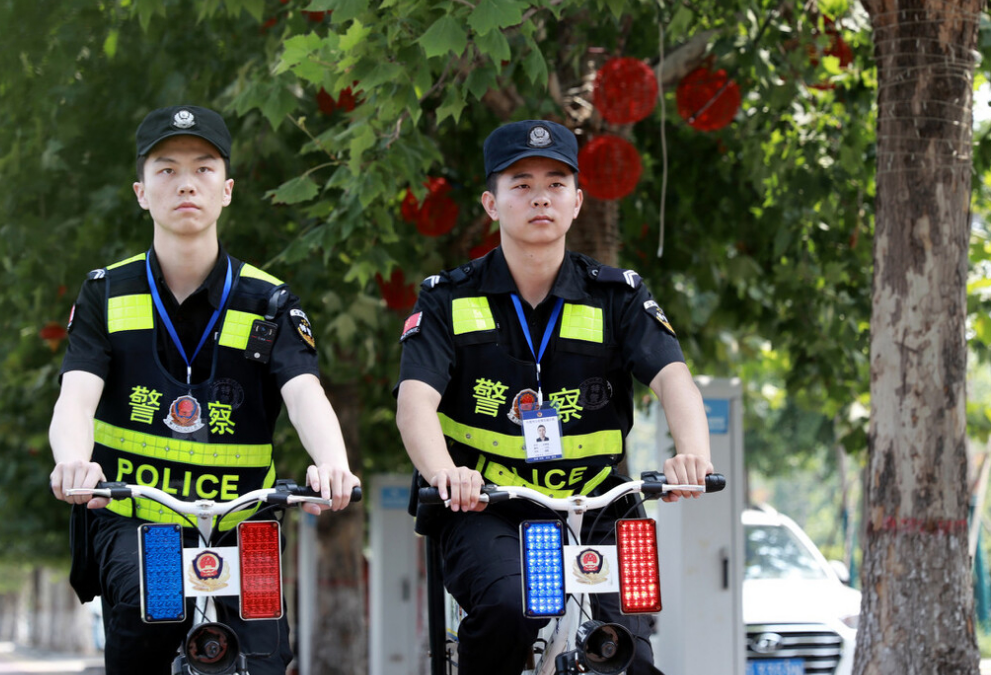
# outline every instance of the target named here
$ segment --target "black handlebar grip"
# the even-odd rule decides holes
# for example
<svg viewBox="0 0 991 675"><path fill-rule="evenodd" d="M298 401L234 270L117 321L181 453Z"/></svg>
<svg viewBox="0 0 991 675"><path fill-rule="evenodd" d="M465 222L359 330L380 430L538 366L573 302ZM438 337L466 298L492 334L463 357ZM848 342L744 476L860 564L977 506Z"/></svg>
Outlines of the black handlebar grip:
<svg viewBox="0 0 991 675"><path fill-rule="evenodd" d="M132 497L131 490L126 487L126 483L122 482L99 481L95 487L97 489L105 489L109 490L111 499L128 499Z"/></svg>
<svg viewBox="0 0 991 675"><path fill-rule="evenodd" d="M726 486L726 480L724 475L715 473L706 476L705 481L706 493L722 491Z"/></svg>
<svg viewBox="0 0 991 675"><path fill-rule="evenodd" d="M443 501L440 496L439 489L435 487L423 487L418 489L418 499L420 503L430 505L442 504Z"/></svg>
<svg viewBox="0 0 991 675"><path fill-rule="evenodd" d="M293 486L292 491L293 495L308 497L321 497L321 493L312 489L312 488L308 486ZM362 498L362 490L360 486L355 486L351 492L351 502L360 502Z"/></svg>

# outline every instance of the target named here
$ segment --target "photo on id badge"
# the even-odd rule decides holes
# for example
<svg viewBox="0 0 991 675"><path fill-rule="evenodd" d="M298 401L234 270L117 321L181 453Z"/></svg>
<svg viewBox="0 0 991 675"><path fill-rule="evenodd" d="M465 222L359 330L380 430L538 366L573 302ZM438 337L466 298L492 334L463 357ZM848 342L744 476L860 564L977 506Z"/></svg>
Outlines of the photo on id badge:
<svg viewBox="0 0 991 675"><path fill-rule="evenodd" d="M533 462L563 458L561 438L562 433L560 421L555 407L545 403L542 407L530 410L521 410L521 418L527 462Z"/></svg>

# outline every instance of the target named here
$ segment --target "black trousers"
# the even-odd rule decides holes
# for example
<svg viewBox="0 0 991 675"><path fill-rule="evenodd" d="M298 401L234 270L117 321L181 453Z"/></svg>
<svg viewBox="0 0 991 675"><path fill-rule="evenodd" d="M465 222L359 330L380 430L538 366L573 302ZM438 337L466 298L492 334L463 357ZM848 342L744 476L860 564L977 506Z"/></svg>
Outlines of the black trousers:
<svg viewBox="0 0 991 675"><path fill-rule="evenodd" d="M106 641L105 650L106 675L170 675L172 663L181 644L192 626L194 603L188 600L185 622L145 624L141 619L140 591L137 530L141 521L100 511L90 522L91 543L100 563L100 583ZM248 654L248 666L251 675L284 675L292 656L287 619L244 621L240 618L237 597L218 598L218 620L232 628L239 637L242 652ZM197 537L192 528L184 528L187 539ZM222 545L235 545L233 541Z"/></svg>
<svg viewBox="0 0 991 675"><path fill-rule="evenodd" d="M440 542L445 586L467 614L460 624L458 636L458 671L467 675L519 675L538 632L548 621L525 618L522 606L519 524L522 520L554 517L546 511L516 502L491 506L479 513L451 513L438 519L436 532ZM627 675L654 675L660 672L654 667L652 649L649 641L655 623L652 615L622 615L617 593L590 595L594 619L624 624L635 637L636 654ZM596 510L586 513L583 525L583 542L614 543L614 517L603 517L595 524Z"/></svg>

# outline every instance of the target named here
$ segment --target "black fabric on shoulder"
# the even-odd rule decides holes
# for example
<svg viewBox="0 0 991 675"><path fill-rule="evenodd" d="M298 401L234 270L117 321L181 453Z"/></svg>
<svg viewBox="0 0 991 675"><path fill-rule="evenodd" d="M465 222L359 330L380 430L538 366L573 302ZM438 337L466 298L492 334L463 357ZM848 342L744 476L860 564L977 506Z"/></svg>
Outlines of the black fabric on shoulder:
<svg viewBox="0 0 991 675"><path fill-rule="evenodd" d="M593 267L589 267L589 273L592 278L602 283L620 283L625 284L634 289L640 286L642 279L635 271L631 270L617 268L605 265L602 265L597 268Z"/></svg>

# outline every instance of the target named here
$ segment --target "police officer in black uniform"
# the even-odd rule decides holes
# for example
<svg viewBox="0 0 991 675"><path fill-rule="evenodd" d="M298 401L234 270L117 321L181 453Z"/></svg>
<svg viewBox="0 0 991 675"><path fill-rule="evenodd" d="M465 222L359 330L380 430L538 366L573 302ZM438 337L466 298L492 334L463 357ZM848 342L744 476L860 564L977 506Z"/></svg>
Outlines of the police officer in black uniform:
<svg viewBox="0 0 991 675"><path fill-rule="evenodd" d="M185 624L145 624L141 622L139 579L136 559L138 522L187 522L149 500L109 500L66 495L69 488L90 488L102 479L153 485L189 502L199 498L227 501L251 490L274 485L272 432L283 402L313 463L306 471L306 484L333 500L332 509L345 508L359 479L350 471L339 423L318 379L318 361L310 325L294 294L277 278L226 253L217 240L217 219L231 200L234 181L230 177L231 138L223 119L214 111L194 106L177 106L151 111L136 131L138 180L133 186L139 205L151 214L154 241L148 251L89 273L70 317L69 346L61 369L61 392L55 407L49 433L55 462L51 483L55 496L73 504L73 586L84 601L100 594L104 609L107 674L171 674L171 662L192 621L191 611ZM235 629L241 639L253 675L283 673L292 656L287 621L241 622L236 605L224 599L220 619ZM186 527L186 540L196 542L195 527ZM239 519L228 517L221 529L230 530ZM316 515L322 507L306 505Z"/></svg>
<svg viewBox="0 0 991 675"><path fill-rule="evenodd" d="M553 122L531 120L502 125L487 138L484 148L487 189L480 200L488 214L501 225L501 246L482 258L425 280L415 310L404 326L397 420L404 444L421 478L450 500L450 510L419 507L417 530L438 538L442 551L445 585L467 614L459 627L459 670L474 675L519 673L541 623L522 616L518 523L528 517L546 517L524 502L513 501L486 507L478 501L483 482L532 487L554 496L590 493L607 484L621 458L633 415L633 377L650 386L663 405L678 453L664 464L664 472L675 482L701 484L712 471L704 407L670 324L635 272L605 266L586 256L566 250L565 237L583 202L577 183L577 141L571 130ZM615 594L594 595L598 618L625 623L638 638L636 659L629 673L655 673L649 641L653 621L642 616L620 617ZM533 441L537 425L556 425L554 450L538 453ZM600 519L600 536L607 536L615 516ZM594 512L584 519L589 528L595 520ZM698 495L677 492L672 499Z"/></svg>

